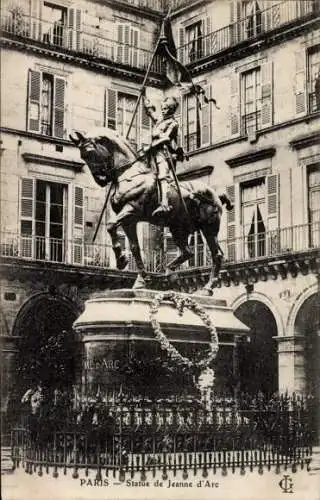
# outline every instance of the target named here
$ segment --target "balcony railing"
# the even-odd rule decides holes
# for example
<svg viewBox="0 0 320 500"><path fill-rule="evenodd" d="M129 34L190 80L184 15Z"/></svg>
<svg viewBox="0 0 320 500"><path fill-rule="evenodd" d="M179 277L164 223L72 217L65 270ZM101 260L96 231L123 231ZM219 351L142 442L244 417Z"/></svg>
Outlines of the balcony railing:
<svg viewBox="0 0 320 500"><path fill-rule="evenodd" d="M152 55L152 51L147 50L128 44L109 39L102 36L93 34L86 31L86 27L81 31L70 28L65 24L58 22L50 23L46 21L19 13L19 16L13 12L2 12L1 25L2 36L16 36L23 39L39 42L49 48L60 50L67 50L75 53L79 55L88 55L99 60L103 60L117 64L127 65L133 68L146 69L150 62ZM152 67L153 72L163 73L163 64L160 59L156 57Z"/></svg>
<svg viewBox="0 0 320 500"><path fill-rule="evenodd" d="M11 232L1 233L0 256L33 261L43 261L62 264L103 268L115 268L115 263L111 245L105 245L84 243L79 240L66 240L16 234ZM221 247L224 252L226 263L235 263L255 261L271 257L283 256L320 248L320 221L315 223L294 226L241 237L220 242ZM164 272L166 265L177 256L177 250L172 250L165 252L158 250L149 250L144 246L143 256L147 271L158 273ZM206 267L211 266L211 258L209 250L206 244L199 244L194 249L194 256L186 263L182 265L180 269L188 269ZM127 254L129 262L127 270L132 271L138 271L130 251Z"/></svg>
<svg viewBox="0 0 320 500"><path fill-rule="evenodd" d="M310 15L311 14L320 12L319 2L316 0L285 0L262 11L259 11L236 22L192 41L180 47L178 51L179 59L185 64L191 63L203 58L214 55L222 51L247 40L251 40L260 35L270 32L287 24Z"/></svg>

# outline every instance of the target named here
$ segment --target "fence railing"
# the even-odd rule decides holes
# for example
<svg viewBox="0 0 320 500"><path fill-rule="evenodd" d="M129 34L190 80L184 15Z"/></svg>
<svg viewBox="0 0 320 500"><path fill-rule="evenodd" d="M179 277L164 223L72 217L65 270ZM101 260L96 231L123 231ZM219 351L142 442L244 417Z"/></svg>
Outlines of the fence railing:
<svg viewBox="0 0 320 500"><path fill-rule="evenodd" d="M286 24L305 17L313 13L320 13L319 3L315 0L285 0L264 10L256 12L234 23L192 41L178 48L179 59L186 64L191 63L208 56L216 54L228 48L247 40L253 39L262 34L267 33Z"/></svg>
<svg viewBox="0 0 320 500"><path fill-rule="evenodd" d="M58 413L53 406L41 415L30 415L27 425L18 426L12 430L12 457L15 468L22 464L29 473L36 472L40 475L51 470L54 477L69 470L76 479L80 474L95 470L97 479L111 471L119 471L120 479L124 480L127 473L133 477L136 472L142 476L160 469L163 473L183 471L186 478L191 469L194 473L216 472L220 468L223 472L258 468L262 472L264 467L279 469L283 465L295 471L298 465L303 466L311 461L313 429L313 401L299 396L276 395L269 399L244 395L240 399L213 398L209 409L195 399L188 402L124 401L120 399L113 406L101 400L94 405L86 407L72 418L64 418L60 407Z"/></svg>
<svg viewBox="0 0 320 500"><path fill-rule="evenodd" d="M38 42L54 49L63 49L85 55L89 55L95 58L140 69L146 69L151 61L152 51L146 50L134 45L112 40L100 34L95 34L90 32L89 27L83 26L81 30L79 29L70 28L67 23L55 22L53 23L29 16L22 13L9 12L3 11L1 19L1 26L2 36L9 35L13 35ZM158 56L156 57L152 66L152 70L158 73L162 73L164 68L163 63Z"/></svg>
<svg viewBox="0 0 320 500"><path fill-rule="evenodd" d="M112 248L110 244L97 244L85 243L81 239L69 240L19 234L5 231L0 234L0 256L21 259L103 268L116 267ZM236 238L221 241L219 246L223 249L226 263L243 262L307 251L320 247L320 221L312 224L306 224L246 235ZM165 268L170 261L177 256L177 249L166 251L160 250L149 250L145 241L142 252L147 272L164 272ZM193 248L194 254L189 261L182 265L181 269L207 267L211 265L211 257L207 244L202 243ZM125 251L129 262L127 270L136 271L137 267L130 251Z"/></svg>

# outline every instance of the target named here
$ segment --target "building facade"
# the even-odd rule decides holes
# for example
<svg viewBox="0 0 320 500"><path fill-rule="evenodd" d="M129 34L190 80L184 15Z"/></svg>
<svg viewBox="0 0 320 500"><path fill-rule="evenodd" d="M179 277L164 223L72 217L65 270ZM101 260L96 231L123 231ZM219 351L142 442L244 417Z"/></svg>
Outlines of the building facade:
<svg viewBox="0 0 320 500"><path fill-rule="evenodd" d="M315 393L320 381L319 370L318 250L320 239L319 175L320 57L319 2L315 0L199 1L171 2L170 16L179 60L190 70L195 83L200 83L209 99L203 100L199 111L195 98L182 88L170 85L164 61L156 58L151 68L146 93L158 105L164 95L175 95L179 101L180 141L189 160L179 167L185 176L202 176L205 182L227 191L234 201L234 210L223 216L220 237L225 256L220 285L214 297L226 299L240 319L251 327L251 343L235 345L239 379L233 382L243 391L271 393L280 390ZM6 76L2 88L1 195L1 258L2 412L10 413L10 397L15 390L22 391L15 375L23 347L35 353L40 344L62 332L71 335L72 324L82 309L84 300L96 289L130 287L135 279L134 263L124 272L116 271L103 219L95 244L92 239L105 200L105 191L96 185L67 135L74 129L85 131L97 126L109 126L125 135L132 119L145 73L149 66L167 5L159 0L144 2L83 1L76 4L68 0L49 2L38 0L6 1L2 18L2 69ZM169 234L158 235L152 227L142 224L139 235L147 265L156 286L167 285L159 273L175 250ZM200 233L189 239L195 254L171 285L183 291L197 291L208 277L210 261ZM128 139L137 150L150 141L150 123L139 104Z"/></svg>

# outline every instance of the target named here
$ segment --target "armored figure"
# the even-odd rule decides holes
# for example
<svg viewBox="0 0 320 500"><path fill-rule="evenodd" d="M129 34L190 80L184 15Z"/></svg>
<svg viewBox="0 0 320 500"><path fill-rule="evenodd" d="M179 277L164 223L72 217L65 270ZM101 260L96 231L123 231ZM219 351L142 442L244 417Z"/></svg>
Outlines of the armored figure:
<svg viewBox="0 0 320 500"><path fill-rule="evenodd" d="M155 215L165 213L170 211L170 207L168 203L168 197L169 183L171 180L170 169L176 167L176 161L182 159L181 148L177 148L178 123L175 118L174 114L178 106L177 100L172 97L167 97L161 104L161 117L157 118L155 108L148 99L144 98L144 105L147 113L150 117L153 123L152 136L152 141L146 152L150 154L156 165L158 177L160 184L160 189L161 197L160 204L152 214Z"/></svg>

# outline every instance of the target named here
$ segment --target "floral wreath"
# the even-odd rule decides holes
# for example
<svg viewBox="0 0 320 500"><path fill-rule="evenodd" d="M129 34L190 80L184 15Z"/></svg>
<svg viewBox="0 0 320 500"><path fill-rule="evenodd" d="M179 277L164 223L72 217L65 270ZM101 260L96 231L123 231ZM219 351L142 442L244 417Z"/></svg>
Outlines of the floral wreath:
<svg viewBox="0 0 320 500"><path fill-rule="evenodd" d="M193 299L187 296L182 296L174 292L169 291L158 294L150 305L150 319L156 338L159 342L162 350L166 351L171 359L180 365L183 365L192 368L200 368L203 373L211 373L213 378L213 371L209 366L211 362L215 359L218 351L218 337L216 329L209 316L199 304ZM185 307L198 315L210 332L210 349L207 357L197 362L194 362L181 354L169 341L161 329L160 325L156 317L160 305L163 300L169 300L175 305L180 315L182 315Z"/></svg>

